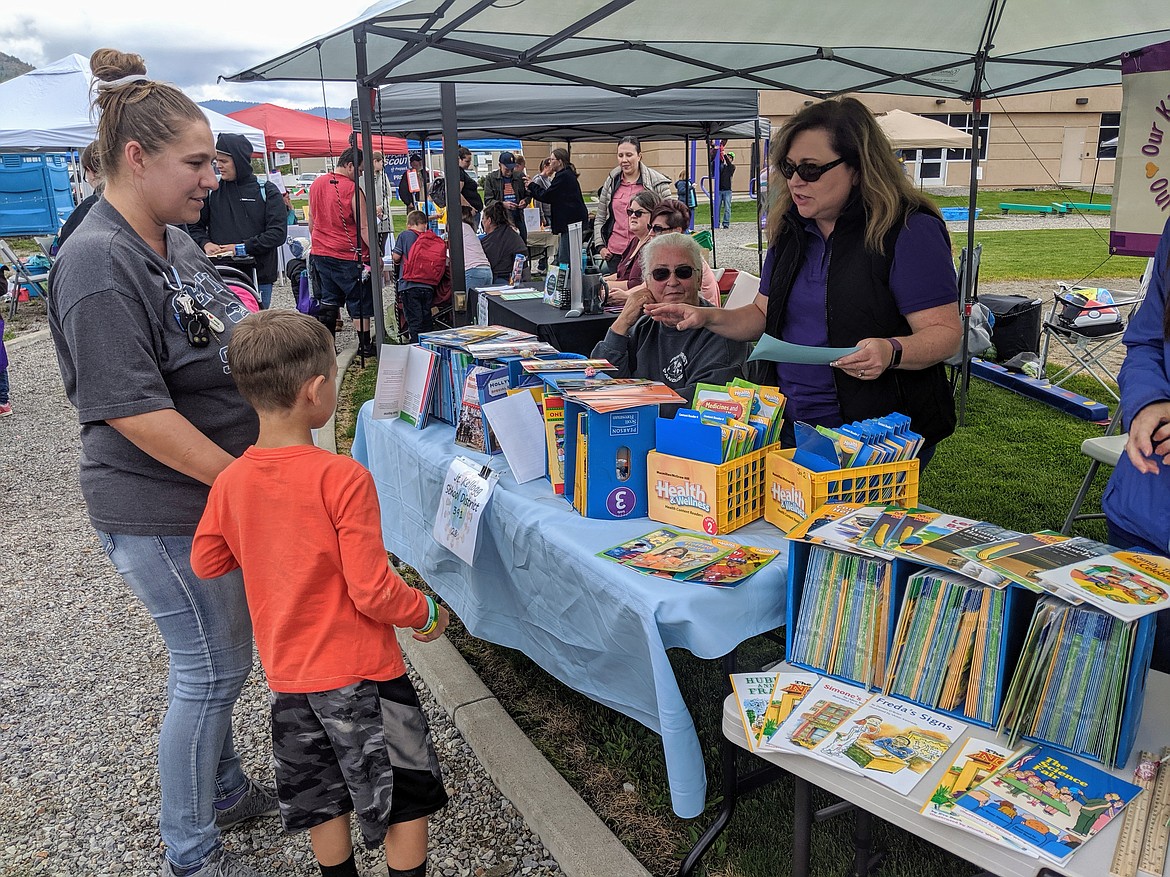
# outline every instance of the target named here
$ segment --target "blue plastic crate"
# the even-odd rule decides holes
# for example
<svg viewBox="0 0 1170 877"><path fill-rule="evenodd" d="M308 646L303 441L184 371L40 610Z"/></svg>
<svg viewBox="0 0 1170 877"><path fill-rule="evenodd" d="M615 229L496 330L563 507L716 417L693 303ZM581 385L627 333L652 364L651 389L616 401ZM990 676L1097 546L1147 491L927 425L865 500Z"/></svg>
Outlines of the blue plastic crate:
<svg viewBox="0 0 1170 877"><path fill-rule="evenodd" d="M969 214L969 209L964 207L945 207L940 209L943 219L948 222L964 222L968 220ZM982 211L982 208L976 208L975 214L977 220Z"/></svg>

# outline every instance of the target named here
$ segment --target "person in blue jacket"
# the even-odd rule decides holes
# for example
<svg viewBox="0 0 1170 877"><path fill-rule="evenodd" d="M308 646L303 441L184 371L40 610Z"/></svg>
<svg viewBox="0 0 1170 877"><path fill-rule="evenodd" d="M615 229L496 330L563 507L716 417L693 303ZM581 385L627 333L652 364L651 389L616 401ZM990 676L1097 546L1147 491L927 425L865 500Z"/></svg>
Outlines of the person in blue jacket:
<svg viewBox="0 0 1170 877"><path fill-rule="evenodd" d="M1170 316L1167 312L1168 276L1170 272L1170 221L1166 222L1158 245L1146 298L1133 315L1123 339L1128 352L1119 373L1123 425L1129 433L1125 451L1114 470L1102 500L1111 545L1162 555L1170 555ZM1160 611L1157 618L1157 630L1152 667L1170 673L1170 612Z"/></svg>

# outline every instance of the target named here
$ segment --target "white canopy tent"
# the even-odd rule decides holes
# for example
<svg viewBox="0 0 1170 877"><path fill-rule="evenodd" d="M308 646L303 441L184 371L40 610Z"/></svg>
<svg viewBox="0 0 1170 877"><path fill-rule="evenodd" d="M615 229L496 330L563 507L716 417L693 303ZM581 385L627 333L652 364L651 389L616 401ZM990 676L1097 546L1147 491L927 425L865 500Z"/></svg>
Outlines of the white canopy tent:
<svg viewBox="0 0 1170 877"><path fill-rule="evenodd" d="M369 132L368 88L399 82L591 85L634 96L690 86L784 89L816 97L862 91L961 98L972 101L972 147L976 147L982 98L1120 83L1120 55L1170 39L1170 5L1163 0L1121 0L1104 8L1098 0L940 0L934 3L881 4L865 0L839 0L812 8L792 0L741 0L722 14L717 28L710 27L712 8L706 0L677 0L666 15L654 0L561 0L555 3L526 0L502 5L489 0L380 0L358 18L296 48L229 76L232 81L339 79L358 83L363 137ZM452 89L444 94L449 126L444 135L455 140L456 116ZM971 148L970 205L974 211L979 150ZM967 272L963 309L969 314L975 294L975 274ZM968 378L965 333L960 418L964 411ZM462 244L455 235L451 255L456 268L462 265ZM968 223L968 250L974 250L974 223Z"/></svg>
<svg viewBox="0 0 1170 877"><path fill-rule="evenodd" d="M48 65L0 84L0 151L81 149L96 138L96 118L91 115L91 76L88 57L74 53ZM257 154L264 155L264 132L217 113L203 109L214 134L234 133L246 136Z"/></svg>
<svg viewBox="0 0 1170 877"><path fill-rule="evenodd" d="M969 134L938 121L897 109L876 116L878 124L889 139L892 146L897 149L965 148L970 146L971 139Z"/></svg>

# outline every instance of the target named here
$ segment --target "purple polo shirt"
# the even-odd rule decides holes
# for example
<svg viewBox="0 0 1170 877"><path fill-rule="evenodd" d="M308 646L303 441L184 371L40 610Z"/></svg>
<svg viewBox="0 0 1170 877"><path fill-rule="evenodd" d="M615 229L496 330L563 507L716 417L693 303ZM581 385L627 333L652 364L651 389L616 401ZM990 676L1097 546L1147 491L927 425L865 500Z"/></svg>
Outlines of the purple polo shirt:
<svg viewBox="0 0 1170 877"><path fill-rule="evenodd" d="M945 224L930 215L918 213L912 216L896 241L890 273L891 290L900 313L904 315L958 301L957 277ZM833 240L824 240L815 221L802 219L808 235L805 261L796 278L786 306L783 341L810 346L828 346L826 303L827 275ZM834 427L842 423L832 370L829 366L776 363L776 370L779 386L788 399L784 419ZM768 296L775 248L769 248L762 270L760 294Z"/></svg>

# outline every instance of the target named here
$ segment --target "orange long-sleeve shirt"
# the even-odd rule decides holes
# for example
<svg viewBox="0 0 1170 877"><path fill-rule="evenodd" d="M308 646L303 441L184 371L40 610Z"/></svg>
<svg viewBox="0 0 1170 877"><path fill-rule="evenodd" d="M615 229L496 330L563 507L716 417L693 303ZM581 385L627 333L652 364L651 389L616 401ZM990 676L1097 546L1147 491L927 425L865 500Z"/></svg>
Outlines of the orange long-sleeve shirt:
<svg viewBox="0 0 1170 877"><path fill-rule="evenodd" d="M429 615L424 594L408 586L389 565L381 533L379 506L372 476L354 460L309 445L272 449L250 448L216 478L194 540L191 561L196 575L210 579L241 567L257 646L270 688L278 692L295 693L331 690L365 679L383 681L402 675L406 670L392 627L424 627Z"/></svg>

